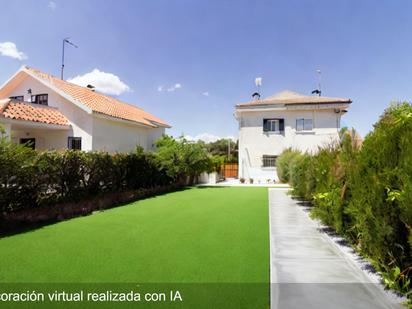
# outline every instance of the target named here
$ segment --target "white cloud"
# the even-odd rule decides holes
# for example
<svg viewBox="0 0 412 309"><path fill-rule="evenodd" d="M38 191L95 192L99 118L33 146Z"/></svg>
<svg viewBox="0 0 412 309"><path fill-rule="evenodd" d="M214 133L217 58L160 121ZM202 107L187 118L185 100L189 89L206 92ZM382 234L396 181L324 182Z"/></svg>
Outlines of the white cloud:
<svg viewBox="0 0 412 309"><path fill-rule="evenodd" d="M94 86L96 90L102 93L110 95L119 95L125 92L131 91L130 87L122 81L121 81L119 77L111 73L107 73L99 70L100 69L95 69L90 72L83 75L79 75L73 78L68 80L69 82L85 87L90 84Z"/></svg>
<svg viewBox="0 0 412 309"><path fill-rule="evenodd" d="M56 2L52 1L49 1L48 6L48 8L54 11L57 7L57 6Z"/></svg>
<svg viewBox="0 0 412 309"><path fill-rule="evenodd" d="M208 97L210 95L208 91L206 91L202 93L202 95Z"/></svg>
<svg viewBox="0 0 412 309"><path fill-rule="evenodd" d="M0 53L1 55L9 57L20 60L24 60L28 58L27 55L22 52L18 50L16 44L12 42L3 42L1 43L0 44Z"/></svg>
<svg viewBox="0 0 412 309"><path fill-rule="evenodd" d="M157 87L158 92L162 92L165 91L169 92L173 92L178 89L182 88L182 85L179 83L177 83L172 86L166 88L165 89L162 85Z"/></svg>
<svg viewBox="0 0 412 309"><path fill-rule="evenodd" d="M208 143L210 142L214 142L218 140L223 138L226 139L230 139L234 141L235 141L238 139L233 136L229 136L223 137L208 133L204 132L206 133L202 133L195 136L186 135L183 137L190 141L198 141L200 140Z"/></svg>

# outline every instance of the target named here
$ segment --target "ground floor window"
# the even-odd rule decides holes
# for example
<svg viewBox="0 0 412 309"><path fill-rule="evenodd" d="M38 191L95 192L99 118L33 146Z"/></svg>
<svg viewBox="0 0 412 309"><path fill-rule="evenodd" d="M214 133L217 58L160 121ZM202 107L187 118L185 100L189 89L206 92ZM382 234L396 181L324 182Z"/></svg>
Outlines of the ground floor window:
<svg viewBox="0 0 412 309"><path fill-rule="evenodd" d="M68 137L68 149L76 150L80 150L82 149L81 142L81 137Z"/></svg>
<svg viewBox="0 0 412 309"><path fill-rule="evenodd" d="M262 166L265 167L275 167L276 165L276 160L277 156L271 155L263 155L262 162L263 163Z"/></svg>
<svg viewBox="0 0 412 309"><path fill-rule="evenodd" d="M28 147L32 149L35 149L35 138L21 138L20 140L20 144L24 144L27 148Z"/></svg>

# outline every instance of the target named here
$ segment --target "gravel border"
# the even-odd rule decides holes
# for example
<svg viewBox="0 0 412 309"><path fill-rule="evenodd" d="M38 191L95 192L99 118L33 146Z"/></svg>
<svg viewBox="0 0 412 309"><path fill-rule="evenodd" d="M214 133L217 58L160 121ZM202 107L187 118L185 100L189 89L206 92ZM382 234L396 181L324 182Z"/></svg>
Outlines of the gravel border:
<svg viewBox="0 0 412 309"><path fill-rule="evenodd" d="M371 263L354 250L352 246L341 236L334 231L329 227L321 223L321 220L310 218L310 211L311 207L309 202L296 199L297 200L301 210L305 213L308 218L317 225L317 229L332 242L339 251L344 254L344 256L353 262L356 266L360 268L363 273L375 283L382 292L393 301L401 304L402 303L407 301L406 297L386 288L383 282L383 278L374 268Z"/></svg>

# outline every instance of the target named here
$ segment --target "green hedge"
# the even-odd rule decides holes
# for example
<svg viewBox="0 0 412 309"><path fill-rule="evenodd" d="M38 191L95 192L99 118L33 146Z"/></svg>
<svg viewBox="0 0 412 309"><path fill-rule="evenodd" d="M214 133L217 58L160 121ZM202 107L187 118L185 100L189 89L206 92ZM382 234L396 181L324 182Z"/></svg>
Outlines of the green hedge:
<svg viewBox="0 0 412 309"><path fill-rule="evenodd" d="M314 155L299 153L292 156L289 149L277 160L283 165L288 165L289 181L293 188L294 195L313 201L312 215L331 227L351 241L360 252L369 257L384 274L386 283L403 292L410 291L410 283L412 259L412 105L408 103L398 103L388 108L375 125L373 131L366 136L361 148L357 144L354 132L342 131L340 144L325 149L321 149Z"/></svg>
<svg viewBox="0 0 412 309"><path fill-rule="evenodd" d="M26 147L8 142L5 138L0 138L0 212L5 213L63 202L74 201L100 194L170 185L173 181L168 175L166 170L160 168L155 159L154 155L145 153L139 149L132 153L111 155L104 152L85 152L68 150L63 152L37 152Z"/></svg>

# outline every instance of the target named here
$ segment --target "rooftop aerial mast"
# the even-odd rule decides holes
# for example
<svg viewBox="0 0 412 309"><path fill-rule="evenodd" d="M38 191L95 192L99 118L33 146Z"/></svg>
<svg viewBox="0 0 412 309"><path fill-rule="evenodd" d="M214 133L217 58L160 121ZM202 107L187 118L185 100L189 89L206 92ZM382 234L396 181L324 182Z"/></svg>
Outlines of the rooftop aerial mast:
<svg viewBox="0 0 412 309"><path fill-rule="evenodd" d="M77 48L79 47L70 41L69 42L69 38L65 38L63 39L62 50L62 57L61 74L61 78L63 81L64 77L64 63L65 51L65 47L66 43L73 46L73 47Z"/></svg>

